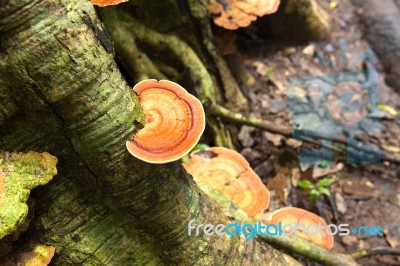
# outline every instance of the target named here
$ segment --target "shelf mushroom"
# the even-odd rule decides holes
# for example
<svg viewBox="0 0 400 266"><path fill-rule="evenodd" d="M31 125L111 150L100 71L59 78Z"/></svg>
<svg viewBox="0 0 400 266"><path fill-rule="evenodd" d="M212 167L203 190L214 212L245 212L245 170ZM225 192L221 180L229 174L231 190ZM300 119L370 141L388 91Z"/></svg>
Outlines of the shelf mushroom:
<svg viewBox="0 0 400 266"><path fill-rule="evenodd" d="M208 7L209 11L211 14L216 25L217 25L226 29L234 30L240 27L247 27L251 22L256 20L258 16L259 17L269 14L275 13L279 6L281 0L210 0Z"/></svg>
<svg viewBox="0 0 400 266"><path fill-rule="evenodd" d="M101 6L99 7L104 7L112 5L115 5L125 2L129 1L127 0L91 0L91 3L94 5Z"/></svg>
<svg viewBox="0 0 400 266"><path fill-rule="evenodd" d="M39 153L30 151L26 153L13 153L0 151L0 239L6 241L6 237L12 234L15 236L23 232L29 223L28 214L29 209L28 200L31 190L35 188L46 184L51 181L53 177L57 174L57 170L56 166L58 159L47 152Z"/></svg>
<svg viewBox="0 0 400 266"><path fill-rule="evenodd" d="M142 81L135 85L133 89L137 94L142 108L146 117L146 122L143 128L137 132L133 141L127 141L126 146L128 151L135 157L146 162L159 164L174 161L179 159L189 152L197 143L201 136L205 128L205 115L203 107L199 100L190 94L182 87L176 83L165 80L158 81L153 79Z"/></svg>
<svg viewBox="0 0 400 266"><path fill-rule="evenodd" d="M43 244L37 244L34 248L33 250L22 252L18 254L19 263L16 265L35 266L45 266L49 265L55 253L55 248L51 246L41 245Z"/></svg>
<svg viewBox="0 0 400 266"><path fill-rule="evenodd" d="M327 225L325 221L319 216L311 212L307 211L303 209L292 207L286 207L277 210L273 212L261 215L261 221L266 224L273 224L278 225L280 221L284 229L285 224L293 225L297 224L301 225L298 230L297 231L297 236L306 239L311 242L327 249L331 249L333 246L334 240L333 236L325 232L329 231L332 234ZM323 226L324 230L323 234L316 232L317 228L319 225ZM308 227L307 232L309 233L305 234L301 226ZM286 229L291 231L291 228ZM314 229L310 228L313 227Z"/></svg>
<svg viewBox="0 0 400 266"><path fill-rule="evenodd" d="M203 185L211 187L218 191L232 201L238 207L245 211L250 216L254 216L260 213L264 210L268 208L270 199L270 194L268 190L262 182L258 175L251 169L249 164L243 156L237 152L233 150L221 147L215 147L200 151L192 152L189 163L184 163L183 165L187 172L192 175L195 181Z"/></svg>

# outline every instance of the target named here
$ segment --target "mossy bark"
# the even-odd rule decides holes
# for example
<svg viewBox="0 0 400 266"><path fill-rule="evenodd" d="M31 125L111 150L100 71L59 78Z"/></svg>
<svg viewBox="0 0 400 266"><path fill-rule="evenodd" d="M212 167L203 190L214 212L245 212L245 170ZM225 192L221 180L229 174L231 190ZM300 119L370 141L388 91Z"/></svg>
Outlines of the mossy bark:
<svg viewBox="0 0 400 266"><path fill-rule="evenodd" d="M79 192L67 185L52 184L38 199L46 204L35 221L39 235L57 247L60 261L67 264L101 265L104 261L109 262L117 250L110 245L136 236L137 230L141 232L140 239L150 238L143 247L145 256L157 256L154 252L157 248L161 261L167 264L221 264L240 265L247 263L254 265L283 265L283 258L279 252L256 241L247 241L238 237L187 237L187 223L194 218L197 223L226 224L230 222L217 205L198 191L190 176L184 173L179 163L172 163L164 165L149 165L130 156L125 149L125 144L143 122L144 117L136 97L121 75L113 59L113 48L89 1L75 0L49 0L35 1L7 0L0 8L0 51L1 102L14 107L9 109L3 108L0 129L0 149L27 149L48 150L60 159L61 178L74 180L86 194L96 192L106 205L111 207L116 212L104 213L103 203L92 206L80 201ZM125 245L127 250L135 250L137 241ZM134 252L132 264L143 259ZM118 257L117 265L124 258L130 257ZM149 258L156 263L159 258Z"/></svg>
<svg viewBox="0 0 400 266"><path fill-rule="evenodd" d="M84 191L79 190L77 186L59 176L56 182L40 191L42 193L35 193L34 196L38 203L32 229L29 233L32 239L36 239L44 243L50 244L56 248L57 254L52 261L57 265L163 265L157 246L150 236L134 227L130 221L108 207L88 198Z"/></svg>

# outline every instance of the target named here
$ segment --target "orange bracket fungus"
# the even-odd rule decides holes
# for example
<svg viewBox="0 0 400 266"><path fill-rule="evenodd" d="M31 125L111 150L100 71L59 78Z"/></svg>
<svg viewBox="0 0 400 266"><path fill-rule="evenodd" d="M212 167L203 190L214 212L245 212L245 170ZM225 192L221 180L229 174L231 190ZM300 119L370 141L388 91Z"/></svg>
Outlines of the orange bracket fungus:
<svg viewBox="0 0 400 266"><path fill-rule="evenodd" d="M18 265L33 266L45 266L49 265L55 253L55 248L51 246L41 245L43 244L37 244L34 249L30 251L26 251L22 253L18 254L19 259L20 261L16 264Z"/></svg>
<svg viewBox="0 0 400 266"><path fill-rule="evenodd" d="M128 151L135 157L141 160L151 163L165 163L178 160L190 151L198 142L205 128L205 115L203 107L199 100L190 94L181 86L173 82L165 80L159 81L153 79L142 81L135 85L133 89L138 95L140 103L146 117L146 125L134 137L134 141L128 141L126 144Z"/></svg>
<svg viewBox="0 0 400 266"><path fill-rule="evenodd" d="M251 22L256 20L257 18L267 14L271 14L276 12L280 4L280 0L211 0L208 7L209 11L213 17L214 22L219 26L227 29L234 30L240 27L247 27Z"/></svg>
<svg viewBox="0 0 400 266"><path fill-rule="evenodd" d="M196 151L191 154L189 163L184 163L183 165L187 172L192 175L195 181L200 184L211 187L227 197L238 207L245 211L250 217L260 213L269 206L270 194L268 190L262 182L258 175L251 169L249 164L243 156L236 151L221 147L214 147L201 151Z"/></svg>
<svg viewBox="0 0 400 266"><path fill-rule="evenodd" d="M325 232L328 232L332 234L327 225L325 221L319 216L303 209L292 207L286 207L277 210L273 212L262 215L261 221L266 224L273 224L278 225L280 221L286 233L290 233L288 232L295 229L291 227L284 228L284 225L288 224L293 226L295 225L299 225L297 228L297 236L298 236L327 249L331 249L333 246L334 240L333 236ZM321 232L317 232L317 228L321 228L322 234Z"/></svg>
<svg viewBox="0 0 400 266"><path fill-rule="evenodd" d="M115 5L125 2L129 1L127 0L91 0L91 3L98 6L103 7L113 5Z"/></svg>

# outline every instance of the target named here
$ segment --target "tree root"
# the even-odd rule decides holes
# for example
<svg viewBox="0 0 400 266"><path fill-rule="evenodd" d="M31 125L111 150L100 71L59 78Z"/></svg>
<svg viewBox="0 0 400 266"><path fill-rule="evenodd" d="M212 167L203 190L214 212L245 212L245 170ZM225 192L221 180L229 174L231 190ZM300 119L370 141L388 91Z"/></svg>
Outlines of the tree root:
<svg viewBox="0 0 400 266"><path fill-rule="evenodd" d="M206 54L210 56L212 63L216 65L221 83L219 87L223 88L223 94L226 105L233 110L238 111L243 111L247 109L247 101L242 92L236 80L232 74L220 50L215 43L210 23L209 15L207 7L208 3L204 0L198 1L186 1L178 0L192 19L193 23L198 30L198 40L206 51Z"/></svg>
<svg viewBox="0 0 400 266"><path fill-rule="evenodd" d="M136 44L135 36L133 31L127 31L120 27L118 23L114 20L110 20L107 26L113 39L115 43L115 47L118 53L121 58L122 63L130 75L132 79L137 80L142 80L150 78L162 79L166 79L165 75L160 72L160 71L153 63L146 54L139 50Z"/></svg>

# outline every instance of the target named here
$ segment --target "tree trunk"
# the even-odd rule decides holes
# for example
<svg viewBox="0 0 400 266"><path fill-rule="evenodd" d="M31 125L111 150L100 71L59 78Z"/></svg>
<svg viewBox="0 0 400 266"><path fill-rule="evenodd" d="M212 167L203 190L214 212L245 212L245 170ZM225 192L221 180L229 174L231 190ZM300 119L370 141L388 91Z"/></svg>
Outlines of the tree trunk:
<svg viewBox="0 0 400 266"><path fill-rule="evenodd" d="M125 150L125 143L143 123L144 117L136 96L121 75L113 58L113 47L90 2L81 0L43 0L39 1L7 0L0 8L0 105L0 150L47 150L59 158L59 176L44 189L37 191L38 213L34 220L33 236L56 247L58 261L66 264L103 265L143 264L148 263L182 264L277 265L285 263L281 253L257 241L247 241L238 237L188 237L187 232L187 223L194 218L197 224L226 224L230 222L222 210L198 190L191 177L185 173L178 162L162 165L150 165L134 158Z"/></svg>

